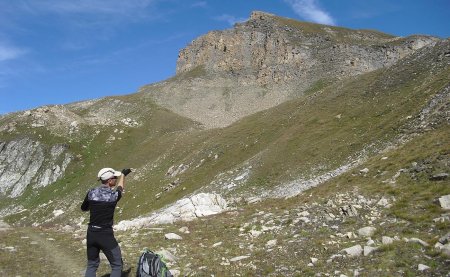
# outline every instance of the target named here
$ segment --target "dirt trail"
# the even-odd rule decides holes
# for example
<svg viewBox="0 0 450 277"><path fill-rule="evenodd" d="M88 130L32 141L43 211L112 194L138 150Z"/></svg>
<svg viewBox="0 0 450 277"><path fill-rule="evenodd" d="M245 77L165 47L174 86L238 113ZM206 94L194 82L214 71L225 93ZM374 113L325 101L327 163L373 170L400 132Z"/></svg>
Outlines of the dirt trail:
<svg viewBox="0 0 450 277"><path fill-rule="evenodd" d="M70 255L66 253L67 249L65 249L59 246L57 241L48 240L50 237L43 233L35 232L37 230L27 229L23 230L25 235L29 236L31 240L37 242L37 246L43 251L42 255L46 255L52 261L54 266L57 271L61 272L63 277L65 272L65 274L70 274L70 276L84 276L85 265L78 261L73 259Z"/></svg>

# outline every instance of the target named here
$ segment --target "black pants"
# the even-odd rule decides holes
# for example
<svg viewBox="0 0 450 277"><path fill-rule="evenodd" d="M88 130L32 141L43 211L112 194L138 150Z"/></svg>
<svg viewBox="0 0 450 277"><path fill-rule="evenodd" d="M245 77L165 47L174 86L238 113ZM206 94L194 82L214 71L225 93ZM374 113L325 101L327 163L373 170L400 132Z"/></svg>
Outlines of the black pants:
<svg viewBox="0 0 450 277"><path fill-rule="evenodd" d="M85 277L96 277L96 272L100 263L99 253L101 249L109 261L111 268L111 273L110 277L120 277L122 272L122 268L123 266L121 252L120 248L116 240L112 229L104 229L96 230L92 227L88 227L87 236L87 267Z"/></svg>

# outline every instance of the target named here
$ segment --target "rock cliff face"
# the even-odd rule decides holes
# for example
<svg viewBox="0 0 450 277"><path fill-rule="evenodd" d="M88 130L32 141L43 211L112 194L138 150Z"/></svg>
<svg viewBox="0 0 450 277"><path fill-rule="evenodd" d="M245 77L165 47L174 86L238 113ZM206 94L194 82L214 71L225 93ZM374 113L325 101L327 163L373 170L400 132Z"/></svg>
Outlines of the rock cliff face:
<svg viewBox="0 0 450 277"><path fill-rule="evenodd" d="M327 76L341 76L345 77L370 71L383 67L391 65L400 59L420 48L436 41L434 38L417 36L406 38L395 37L368 31L354 31L346 29L282 19L272 15L260 12L254 12L246 23L238 24L232 30L218 31L213 31L195 40L188 46L180 51L177 63L177 74L187 72L199 66L204 66L207 72L237 74L240 78L240 83L245 84L252 81L264 85L292 81L316 79ZM315 32L311 32L313 27Z"/></svg>
<svg viewBox="0 0 450 277"><path fill-rule="evenodd" d="M41 143L27 138L23 138L7 142L0 142L0 194L13 198L21 195L30 184L34 188L44 187L54 182L63 176L64 172L72 159L72 155L67 150L67 146L62 144L56 144L49 148Z"/></svg>
<svg viewBox="0 0 450 277"><path fill-rule="evenodd" d="M439 39L426 36L396 37L372 31L361 31L295 21L260 12L253 12L249 20L228 30L211 32L195 40L179 53L177 64L177 76L189 77L180 82L176 77L174 82L166 82L163 86L149 86L144 91L159 91L151 94L158 103L176 112L201 122L207 127L223 127L249 114L272 107L301 94L317 82L329 83L335 80L368 72L381 68L390 66L402 58L427 45L434 44Z"/></svg>

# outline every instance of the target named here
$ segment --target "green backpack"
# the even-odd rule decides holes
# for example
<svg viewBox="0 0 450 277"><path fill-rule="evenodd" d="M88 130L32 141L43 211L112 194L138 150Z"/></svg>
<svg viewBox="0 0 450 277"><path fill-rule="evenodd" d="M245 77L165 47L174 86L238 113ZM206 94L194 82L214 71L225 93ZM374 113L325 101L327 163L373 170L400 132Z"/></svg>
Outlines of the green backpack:
<svg viewBox="0 0 450 277"><path fill-rule="evenodd" d="M136 277L171 277L173 276L168 269L166 264L163 260L163 256L155 253L147 249L145 249L139 258L137 266Z"/></svg>

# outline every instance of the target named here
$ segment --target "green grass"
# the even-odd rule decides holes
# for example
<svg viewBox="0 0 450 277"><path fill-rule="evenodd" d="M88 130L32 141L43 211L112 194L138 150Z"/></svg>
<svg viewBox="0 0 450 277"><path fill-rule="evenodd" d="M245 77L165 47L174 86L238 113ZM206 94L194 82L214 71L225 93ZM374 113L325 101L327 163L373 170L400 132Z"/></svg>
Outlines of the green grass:
<svg viewBox="0 0 450 277"><path fill-rule="evenodd" d="M55 232L50 230L31 228L19 228L13 230L0 232L0 274L3 276L29 276L33 275L46 276L61 276L67 274L71 276L80 276L85 264L84 257L81 244L72 247L68 247L73 241L68 234ZM14 247L13 251L5 249L4 246Z"/></svg>
<svg viewBox="0 0 450 277"><path fill-rule="evenodd" d="M325 86L323 82L317 83L313 93L282 104L276 107L245 118L227 128L203 131L189 127L194 125L188 121L152 104L146 108L149 118L142 118L144 123L140 128L126 128L121 140L117 140L109 145L104 143L111 133L111 129L104 129L90 142L73 143L70 150L82 155L82 159L73 163L65 179L44 189L37 198L31 192L24 197L31 201L21 201L32 210L38 203L45 203L52 198L56 187L64 198L81 198L87 189L95 184L95 177L98 169L107 166L118 168L128 167L141 168L145 165L153 166L141 180L131 180L127 182L127 195L120 204L122 211L118 219L134 217L164 206L211 182L218 173L228 171L252 159L252 172L246 186L239 188L236 192L246 192L254 188L267 189L287 181L322 174L341 165L363 150L369 155L384 147L385 142L392 140L400 133L402 127L408 120L405 115L415 115L433 93L440 90L447 79L443 77L449 70L428 77L426 68L399 67L395 72L381 70L350 79L334 86ZM169 167L187 163L191 167L180 177L181 185L158 200L154 197L173 179L164 176ZM393 74L406 81L400 86L396 83L386 86L386 82ZM124 101L141 101L139 95L124 97ZM418 79L407 78L412 72L424 76ZM204 164L195 169L202 159ZM80 145L89 145L85 149Z"/></svg>
<svg viewBox="0 0 450 277"><path fill-rule="evenodd" d="M280 24L288 26L292 28L300 30L307 35L327 34L334 40L341 42L356 44L361 44L365 42L360 39L354 37L356 31L350 29L341 27L329 26L307 22L301 22L296 20L276 17L277 19L280 23ZM395 38L392 35L373 30L356 30L365 35L372 44L376 41L381 39L384 40ZM328 34L326 29L334 32L334 34Z"/></svg>

